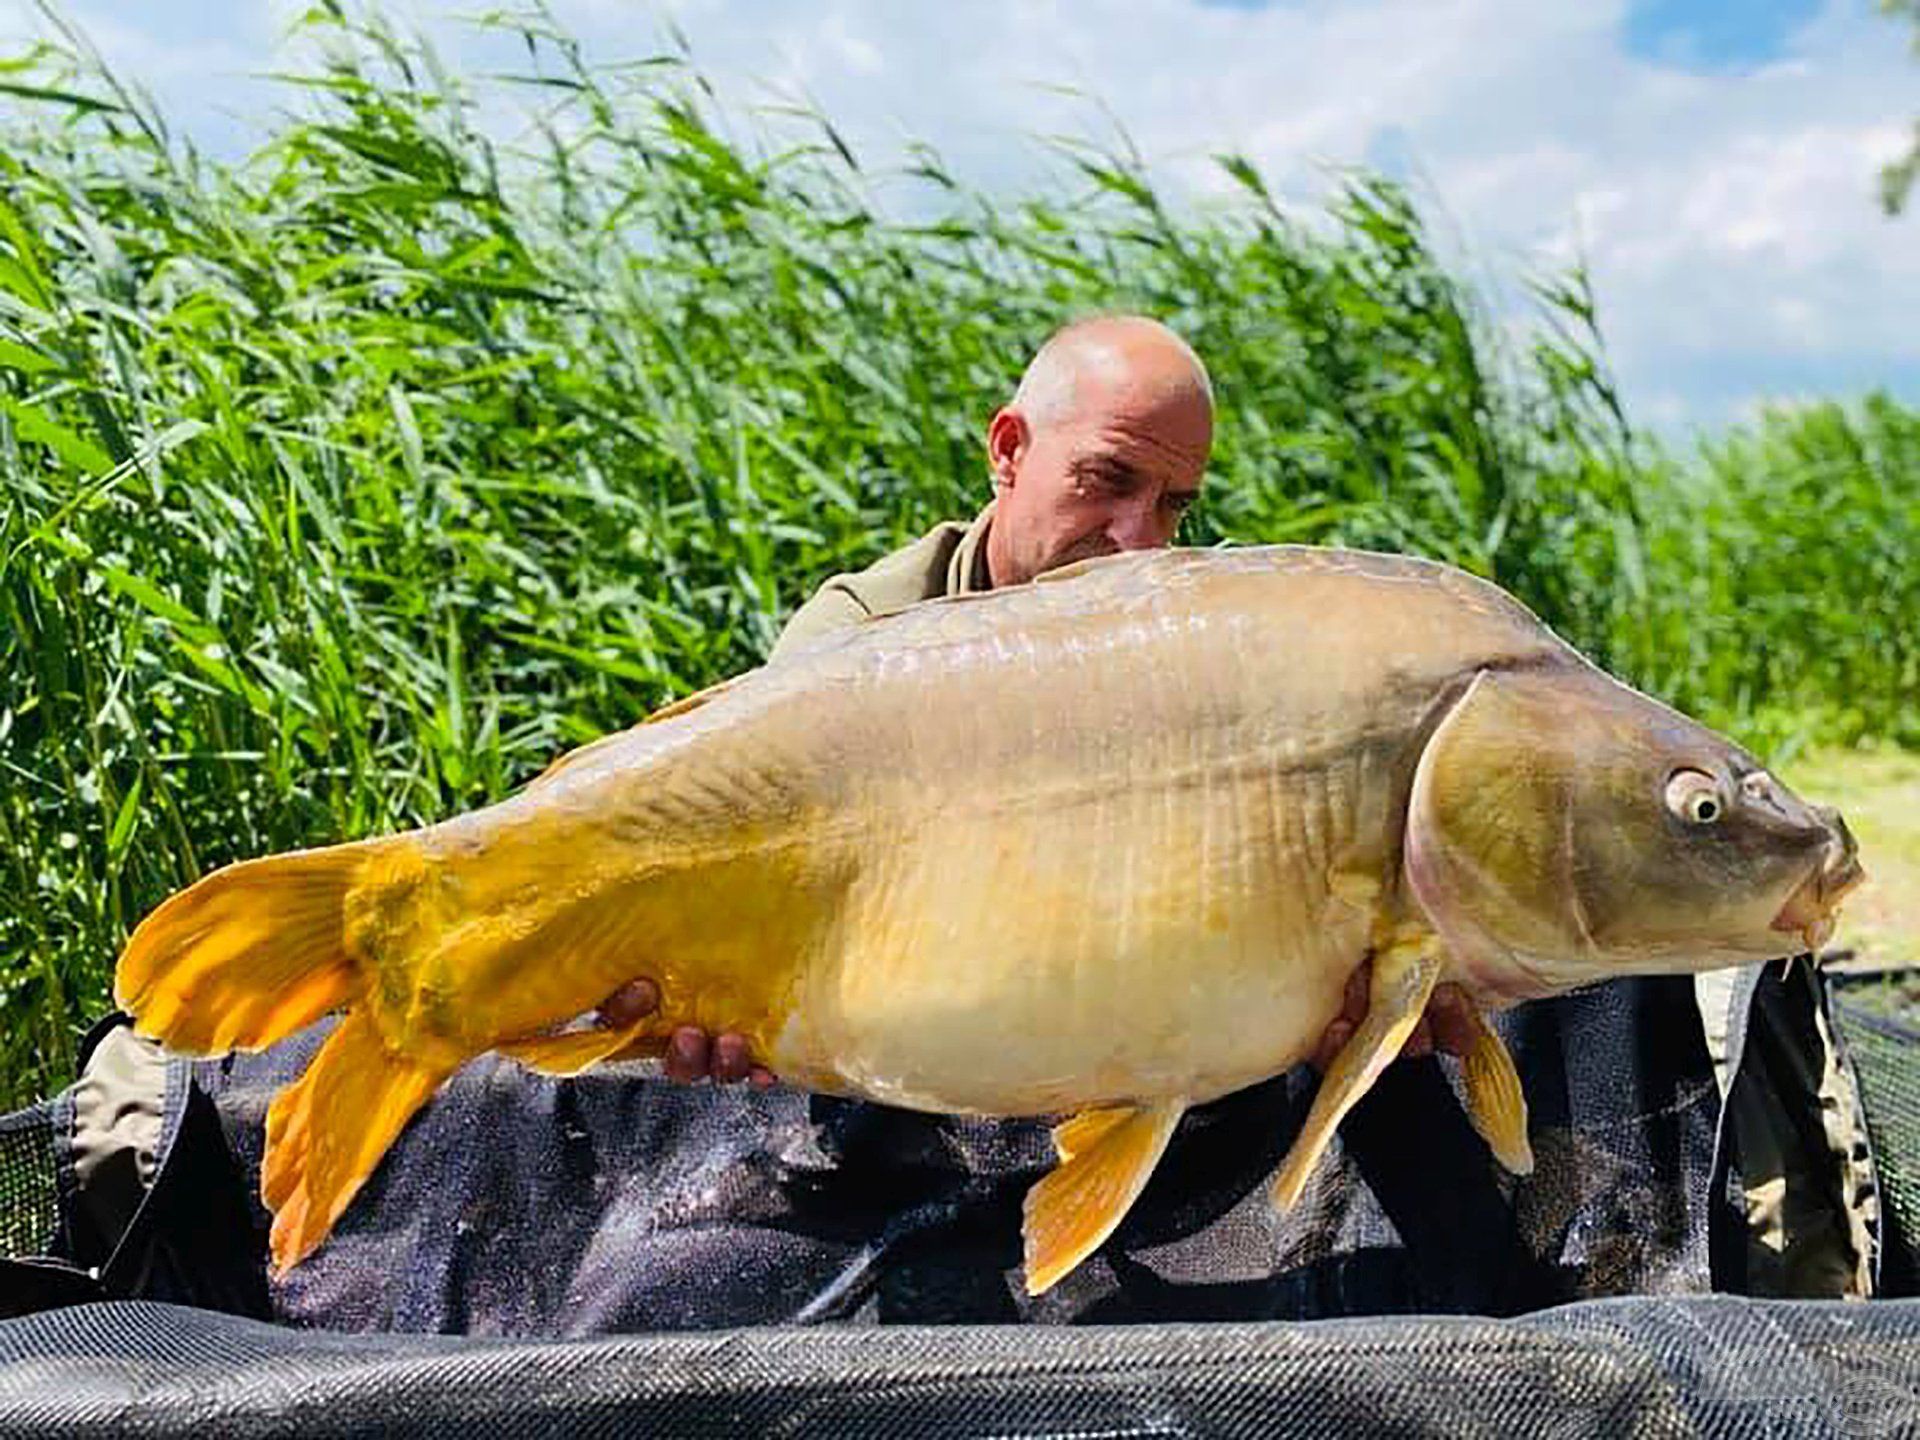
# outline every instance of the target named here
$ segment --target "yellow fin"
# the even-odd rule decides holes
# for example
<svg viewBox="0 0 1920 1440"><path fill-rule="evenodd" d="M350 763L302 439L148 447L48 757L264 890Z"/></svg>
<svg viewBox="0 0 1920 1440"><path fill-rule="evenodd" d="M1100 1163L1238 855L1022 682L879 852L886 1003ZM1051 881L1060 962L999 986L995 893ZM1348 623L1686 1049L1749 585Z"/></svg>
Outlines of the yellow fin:
<svg viewBox="0 0 1920 1440"><path fill-rule="evenodd" d="M734 686L743 676L735 676L663 705L633 726L601 736L557 757L527 786L529 790L548 781L580 761L598 753L624 739L639 728L678 716L699 708Z"/></svg>
<svg viewBox="0 0 1920 1440"><path fill-rule="evenodd" d="M270 1249L275 1270L284 1272L318 1247L411 1117L438 1088L451 1069L426 1065L390 1050L367 1015L351 1010L327 1039L301 1078L281 1092L269 1107L261 1184L263 1200L274 1213Z"/></svg>
<svg viewBox="0 0 1920 1440"><path fill-rule="evenodd" d="M373 841L252 860L221 869L164 902L136 928L119 961L115 977L115 1002L133 1015L138 1030L181 1052L211 1054L264 1048L351 1001L360 993L361 981L346 948L345 905L372 856L401 842Z"/></svg>
<svg viewBox="0 0 1920 1440"><path fill-rule="evenodd" d="M1139 1113L1134 1106L1120 1106L1082 1112L1055 1127L1052 1136L1059 1161L1066 1162L1087 1151L1114 1128Z"/></svg>
<svg viewBox="0 0 1920 1440"><path fill-rule="evenodd" d="M1120 1107L1085 1112L1059 1125L1053 1135L1063 1162L1028 1191L1024 1206L1026 1293L1038 1297L1067 1275L1111 1235L1147 1183L1185 1109L1185 1101L1170 1101L1145 1108Z"/></svg>
<svg viewBox="0 0 1920 1440"><path fill-rule="evenodd" d="M1531 1175L1535 1165L1528 1135L1527 1106L1514 1063L1502 1039L1476 1008L1468 1007L1477 1033L1462 1066L1469 1118L1503 1167L1515 1175Z"/></svg>
<svg viewBox="0 0 1920 1440"><path fill-rule="evenodd" d="M661 1038L658 1047L648 1046L646 1030L655 1017L649 1014L623 1027L606 1027L572 1031L503 1042L494 1047L498 1052L539 1073L557 1076L571 1076L611 1058L630 1058L664 1046L665 1040Z"/></svg>
<svg viewBox="0 0 1920 1440"><path fill-rule="evenodd" d="M662 706L648 715L641 723L650 724L675 717L701 707L720 695L733 688L751 672L745 672L741 675L725 679Z"/></svg>
<svg viewBox="0 0 1920 1440"><path fill-rule="evenodd" d="M1297 1203L1315 1166L1345 1115L1366 1093L1386 1065L1396 1057L1418 1021L1442 967L1439 938L1429 933L1406 934L1373 955L1368 1014L1329 1066L1302 1127L1279 1170L1273 1189L1273 1204L1283 1212Z"/></svg>

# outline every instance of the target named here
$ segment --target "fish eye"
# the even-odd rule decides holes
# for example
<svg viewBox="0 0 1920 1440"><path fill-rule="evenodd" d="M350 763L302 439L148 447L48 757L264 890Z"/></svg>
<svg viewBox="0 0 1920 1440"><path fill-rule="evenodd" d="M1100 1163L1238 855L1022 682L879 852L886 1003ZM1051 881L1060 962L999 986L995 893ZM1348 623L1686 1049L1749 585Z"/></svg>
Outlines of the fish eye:
<svg viewBox="0 0 1920 1440"><path fill-rule="evenodd" d="M1714 824L1725 814L1727 807L1718 782L1711 775L1695 770L1682 770L1675 773L1667 783L1665 799L1669 810L1677 817L1691 824L1704 826Z"/></svg>

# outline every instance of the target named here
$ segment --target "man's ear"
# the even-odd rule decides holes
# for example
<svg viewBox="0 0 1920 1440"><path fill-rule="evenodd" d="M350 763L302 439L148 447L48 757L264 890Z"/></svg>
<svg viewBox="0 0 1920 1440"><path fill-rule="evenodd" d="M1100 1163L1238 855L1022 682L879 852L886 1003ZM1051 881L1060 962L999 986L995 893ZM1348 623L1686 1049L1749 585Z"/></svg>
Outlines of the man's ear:
<svg viewBox="0 0 1920 1440"><path fill-rule="evenodd" d="M1031 432L1026 420L1014 407L1006 406L996 411L989 423L987 434L987 453L995 488L1009 488L1014 484L1017 470L1031 444Z"/></svg>

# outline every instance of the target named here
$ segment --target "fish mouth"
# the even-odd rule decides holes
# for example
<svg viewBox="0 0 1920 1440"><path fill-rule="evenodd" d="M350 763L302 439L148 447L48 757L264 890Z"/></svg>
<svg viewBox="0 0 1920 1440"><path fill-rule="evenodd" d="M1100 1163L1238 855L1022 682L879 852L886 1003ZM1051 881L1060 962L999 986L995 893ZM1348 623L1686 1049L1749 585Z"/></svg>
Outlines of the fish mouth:
<svg viewBox="0 0 1920 1440"><path fill-rule="evenodd" d="M1832 937L1839 903L1866 878L1849 835L1831 840L1822 863L1794 890L1771 923L1771 929L1800 935L1807 952L1817 952Z"/></svg>

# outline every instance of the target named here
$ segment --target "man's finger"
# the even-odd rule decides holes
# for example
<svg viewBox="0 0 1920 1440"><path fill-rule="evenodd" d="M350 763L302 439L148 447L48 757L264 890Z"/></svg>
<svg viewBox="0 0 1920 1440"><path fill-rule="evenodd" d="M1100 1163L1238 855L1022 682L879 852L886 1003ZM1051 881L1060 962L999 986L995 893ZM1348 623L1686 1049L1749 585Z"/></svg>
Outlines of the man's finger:
<svg viewBox="0 0 1920 1440"><path fill-rule="evenodd" d="M1433 1050L1433 1039L1432 1032L1428 1019L1423 1015L1413 1028L1400 1052L1400 1058L1413 1059L1422 1058L1431 1054Z"/></svg>
<svg viewBox="0 0 1920 1440"><path fill-rule="evenodd" d="M751 1068L748 1044L744 1037L729 1031L719 1036L712 1046L711 1078L721 1082L735 1082L747 1078Z"/></svg>
<svg viewBox="0 0 1920 1440"><path fill-rule="evenodd" d="M1369 1000L1371 964L1369 959L1363 961L1350 976L1345 987L1341 1017L1355 1027L1367 1016Z"/></svg>
<svg viewBox="0 0 1920 1440"><path fill-rule="evenodd" d="M1436 1049L1462 1058L1471 1050L1478 1030L1474 1022L1473 1002L1456 985L1444 984L1436 987L1426 1012Z"/></svg>
<svg viewBox="0 0 1920 1440"><path fill-rule="evenodd" d="M682 1026L674 1031L663 1059L663 1068L668 1078L681 1083L690 1083L705 1078L709 1072L709 1039L705 1032L693 1026Z"/></svg>
<svg viewBox="0 0 1920 1440"><path fill-rule="evenodd" d="M1324 1073L1351 1037L1356 1027L1354 1023L1342 1016L1330 1022L1322 1034L1311 1061L1316 1070Z"/></svg>
<svg viewBox="0 0 1920 1440"><path fill-rule="evenodd" d="M656 1011L660 1003L660 990L652 979L641 978L631 981L616 990L598 1007L600 1022L610 1028L623 1028Z"/></svg>
<svg viewBox="0 0 1920 1440"><path fill-rule="evenodd" d="M764 1089L771 1088L775 1083L775 1077L771 1071L763 1066L756 1065L751 1068L748 1082L757 1089Z"/></svg>

